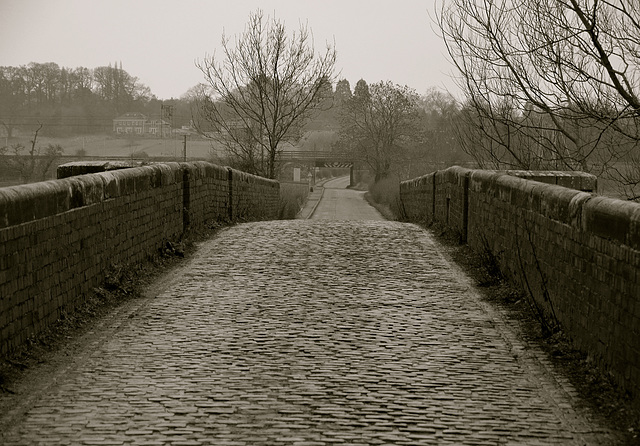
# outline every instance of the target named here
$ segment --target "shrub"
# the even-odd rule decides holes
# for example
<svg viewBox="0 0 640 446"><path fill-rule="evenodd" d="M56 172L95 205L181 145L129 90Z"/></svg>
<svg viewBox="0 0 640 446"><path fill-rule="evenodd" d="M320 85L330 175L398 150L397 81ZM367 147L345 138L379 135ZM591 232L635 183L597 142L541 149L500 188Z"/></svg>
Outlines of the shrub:
<svg viewBox="0 0 640 446"><path fill-rule="evenodd" d="M280 183L279 219L294 219L305 203L309 193L309 187L307 183Z"/></svg>
<svg viewBox="0 0 640 446"><path fill-rule="evenodd" d="M149 155L144 151L135 151L137 152L133 152L131 156L132 159L145 159L149 158Z"/></svg>
<svg viewBox="0 0 640 446"><path fill-rule="evenodd" d="M386 218L395 220L402 219L404 214L400 200L400 183L398 177L388 177L370 185L368 194L370 200L377 204L377 207Z"/></svg>

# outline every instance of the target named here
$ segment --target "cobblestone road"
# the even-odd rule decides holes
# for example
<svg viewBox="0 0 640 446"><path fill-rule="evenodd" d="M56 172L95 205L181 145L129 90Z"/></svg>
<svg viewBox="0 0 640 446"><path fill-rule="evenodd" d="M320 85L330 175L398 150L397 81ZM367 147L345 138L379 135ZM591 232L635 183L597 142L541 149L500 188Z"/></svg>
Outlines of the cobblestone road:
<svg viewBox="0 0 640 446"><path fill-rule="evenodd" d="M366 203L363 197L365 192L353 190L345 189L349 184L349 176L330 180L324 184L324 193L317 207L311 216L313 220L384 220L381 214L374 208Z"/></svg>
<svg viewBox="0 0 640 446"><path fill-rule="evenodd" d="M566 385L558 385L533 356L527 352L496 315L481 302L460 272L440 254L429 234L415 225L381 221L358 222L298 220L242 224L225 230L200 246L195 256L152 295L123 307L90 336L90 343L63 369L54 371L48 384L27 394L0 420L5 429L0 439L1 444L174 445L289 445L293 446L380 445L611 444L612 437L572 408L573 397Z"/></svg>

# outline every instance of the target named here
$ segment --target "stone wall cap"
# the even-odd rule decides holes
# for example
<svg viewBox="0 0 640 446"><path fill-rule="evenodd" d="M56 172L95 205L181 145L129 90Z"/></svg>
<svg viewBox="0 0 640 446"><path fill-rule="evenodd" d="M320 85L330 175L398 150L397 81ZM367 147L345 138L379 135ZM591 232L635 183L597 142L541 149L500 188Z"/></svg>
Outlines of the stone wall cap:
<svg viewBox="0 0 640 446"><path fill-rule="evenodd" d="M78 167L85 166L98 167L102 167L106 170L110 170L127 168L140 167L146 163L139 161L131 161L109 160L92 160L90 161L76 161L62 164L58 167Z"/></svg>

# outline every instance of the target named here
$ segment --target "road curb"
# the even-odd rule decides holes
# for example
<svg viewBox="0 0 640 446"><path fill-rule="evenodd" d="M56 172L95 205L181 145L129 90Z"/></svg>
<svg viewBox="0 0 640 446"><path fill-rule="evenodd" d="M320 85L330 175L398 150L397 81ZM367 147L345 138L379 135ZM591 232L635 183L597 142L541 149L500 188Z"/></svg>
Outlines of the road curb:
<svg viewBox="0 0 640 446"><path fill-rule="evenodd" d="M319 205L319 204L322 199L324 192L324 187L320 188L320 195L318 199L310 212L306 218L307 219L311 219L316 210Z"/></svg>

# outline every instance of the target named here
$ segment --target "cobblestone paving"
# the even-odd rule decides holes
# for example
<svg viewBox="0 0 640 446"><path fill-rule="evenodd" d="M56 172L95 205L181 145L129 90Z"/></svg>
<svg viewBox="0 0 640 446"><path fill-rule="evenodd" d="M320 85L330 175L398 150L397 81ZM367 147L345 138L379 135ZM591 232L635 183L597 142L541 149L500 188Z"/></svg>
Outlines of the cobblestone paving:
<svg viewBox="0 0 640 446"><path fill-rule="evenodd" d="M570 397L531 361L517 352L517 342L485 308L460 275L435 248L428 233L413 225L391 222L305 221L246 223L227 229L202 245L175 281L163 291L123 311L69 367L52 378L51 384L26 401L11 414L18 421L0 437L1 444L174 445L289 445L294 446L383 445L608 444L611 436L572 409Z"/></svg>

